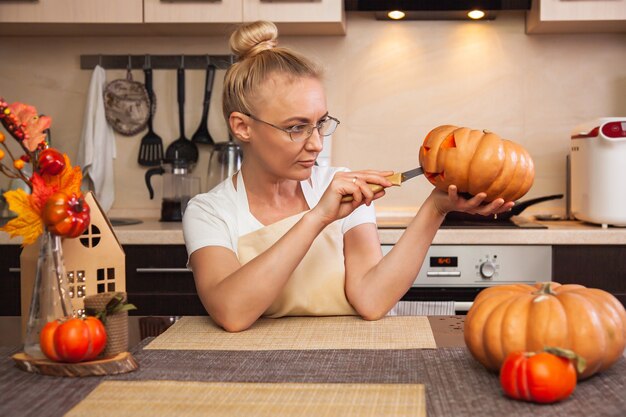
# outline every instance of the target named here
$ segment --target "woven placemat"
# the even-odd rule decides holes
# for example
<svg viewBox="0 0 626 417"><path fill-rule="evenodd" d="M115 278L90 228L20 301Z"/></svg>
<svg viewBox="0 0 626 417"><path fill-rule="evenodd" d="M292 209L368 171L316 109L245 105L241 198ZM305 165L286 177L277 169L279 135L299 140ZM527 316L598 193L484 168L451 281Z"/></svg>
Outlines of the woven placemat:
<svg viewBox="0 0 626 417"><path fill-rule="evenodd" d="M386 317L376 321L367 321L355 316L319 317L286 317L278 319L261 318L246 331L235 333L228 333L216 325L209 317L201 316L184 317L150 343L145 349L190 350L277 350L344 349L406 349L437 348L428 319L422 316L415 317L407 316Z"/></svg>
<svg viewBox="0 0 626 417"><path fill-rule="evenodd" d="M178 416L217 416L301 417L390 416L425 416L424 386L419 384L318 384L284 383L279 384L263 383L226 383L163 381L105 381L64 416L69 417L107 417L114 415L141 417L152 417L158 415L173 417Z"/></svg>
<svg viewBox="0 0 626 417"><path fill-rule="evenodd" d="M49 417L60 417L85 398L102 380L139 381L157 380L231 383L402 384L425 384L427 417L471 416L492 417L564 417L585 416L624 417L626 408L626 358L622 358L608 370L579 383L571 397L556 404L542 405L510 400L503 395L497 374L489 372L472 358L466 347L402 350L364 350L209 351L143 350L148 339L131 350L141 367L135 372L104 377L70 378L49 377L22 371L15 367L11 356L22 348L0 348L0 416Z"/></svg>

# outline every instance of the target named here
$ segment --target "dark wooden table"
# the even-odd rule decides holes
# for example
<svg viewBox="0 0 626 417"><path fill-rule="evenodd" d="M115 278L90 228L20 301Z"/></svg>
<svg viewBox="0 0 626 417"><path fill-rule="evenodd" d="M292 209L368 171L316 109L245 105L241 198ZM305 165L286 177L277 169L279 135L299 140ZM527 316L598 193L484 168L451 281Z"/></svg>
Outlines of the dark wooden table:
<svg viewBox="0 0 626 417"><path fill-rule="evenodd" d="M131 350L141 368L133 373L103 377L69 378L51 377L23 372L15 367L10 357L19 348L0 348L0 416L62 416L104 380L168 380L191 381L254 382L360 383L423 383L426 388L427 413L429 417L436 416L548 416L552 417L599 416L623 417L626 413L626 359L622 358L609 370L580 383L571 397L560 403L549 405L539 405L511 400L503 396L499 384L498 376L487 371L473 359L464 346L462 329L463 316L435 316L429 318L438 348L406 350L362 350L358 349L299 351L199 351L146 350L142 348L152 339L147 339ZM116 415L113 407L110 415Z"/></svg>

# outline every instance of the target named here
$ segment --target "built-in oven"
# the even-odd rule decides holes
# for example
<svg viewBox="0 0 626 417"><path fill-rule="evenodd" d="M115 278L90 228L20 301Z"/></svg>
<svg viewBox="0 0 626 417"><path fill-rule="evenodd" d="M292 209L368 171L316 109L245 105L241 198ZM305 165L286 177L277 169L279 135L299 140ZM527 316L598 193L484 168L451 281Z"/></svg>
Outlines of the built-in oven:
<svg viewBox="0 0 626 417"><path fill-rule="evenodd" d="M552 250L550 245L431 245L419 273L410 289L402 299L403 303L409 301L427 303L435 310L447 306L457 314L463 314L469 310L476 295L483 289L491 286L520 283L527 284L544 281L550 281L552 276ZM382 245L383 253L388 253L394 245Z"/></svg>
<svg viewBox="0 0 626 417"><path fill-rule="evenodd" d="M490 245L464 244L462 245L431 245L419 273L410 289L396 308L406 309L406 314L463 314L468 311L478 293L488 287L499 285L520 283L529 284L552 280L552 247L548 245ZM449 213L442 224L440 229L472 229L483 233L491 229L507 229L513 234L520 230L545 229L546 226L519 216L504 215L487 217L460 213ZM413 218L409 217L379 219L378 229L404 229ZM563 195L551 195L517 203L515 209L517 214L530 205L561 198ZM384 255L390 251L394 245L382 244Z"/></svg>

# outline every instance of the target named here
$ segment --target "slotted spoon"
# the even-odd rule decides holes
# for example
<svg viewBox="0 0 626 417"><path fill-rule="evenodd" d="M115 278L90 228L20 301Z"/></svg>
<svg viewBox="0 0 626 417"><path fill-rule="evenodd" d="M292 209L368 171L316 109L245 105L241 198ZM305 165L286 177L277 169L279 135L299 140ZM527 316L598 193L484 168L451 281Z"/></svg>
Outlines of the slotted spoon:
<svg viewBox="0 0 626 417"><path fill-rule="evenodd" d="M145 80L145 85L150 101L150 111L147 124L148 126L148 131L141 141L138 158L138 163L143 166L155 166L160 165L160 163L163 158L163 143L161 137L156 134L153 129L153 112L155 108L154 102L156 98L152 86L152 69L149 67L144 68Z"/></svg>

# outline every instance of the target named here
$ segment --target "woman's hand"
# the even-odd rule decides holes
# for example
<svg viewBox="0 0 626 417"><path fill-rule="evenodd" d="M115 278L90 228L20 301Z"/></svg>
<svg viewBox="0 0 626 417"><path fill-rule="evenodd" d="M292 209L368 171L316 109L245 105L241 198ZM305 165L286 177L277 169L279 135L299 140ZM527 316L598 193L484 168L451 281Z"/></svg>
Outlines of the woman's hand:
<svg viewBox="0 0 626 417"><path fill-rule="evenodd" d="M434 200L435 206L439 213L445 216L448 212L453 211L462 212L487 216L508 211L515 205L512 201L506 202L501 198L496 199L489 203L483 204L483 200L486 198L486 194L482 192L469 199L465 199L458 194L456 185L449 185L447 194L441 191L436 189L432 192L431 196Z"/></svg>
<svg viewBox="0 0 626 417"><path fill-rule="evenodd" d="M376 193L372 191L368 184L378 184L385 188L394 185L385 177L393 174L393 171L385 171L365 170L362 171L337 172L318 204L314 207L312 211L325 225L329 224L338 219L344 218L352 212L358 207L363 204L369 205L372 201L382 197L385 193L384 189ZM353 200L349 202L340 202L345 195L353 195Z"/></svg>

